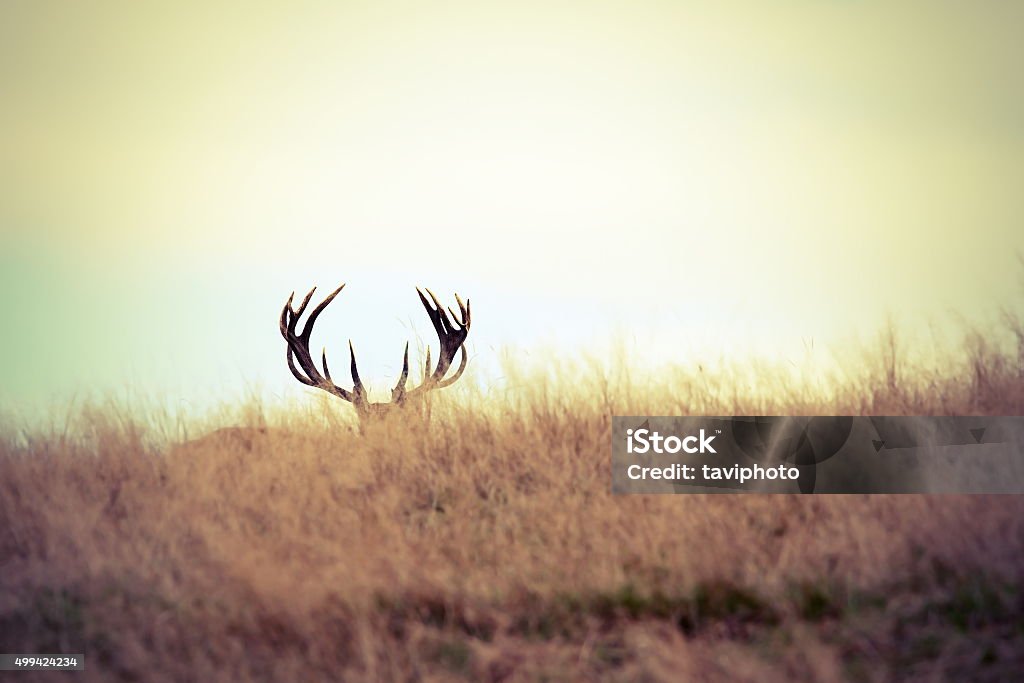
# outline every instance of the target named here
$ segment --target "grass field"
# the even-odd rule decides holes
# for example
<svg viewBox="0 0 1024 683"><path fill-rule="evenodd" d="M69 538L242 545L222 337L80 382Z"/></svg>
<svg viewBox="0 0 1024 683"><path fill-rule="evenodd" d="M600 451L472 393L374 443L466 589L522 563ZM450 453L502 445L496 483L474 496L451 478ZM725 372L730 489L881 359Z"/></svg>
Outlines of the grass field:
<svg viewBox="0 0 1024 683"><path fill-rule="evenodd" d="M413 414L358 434L347 407L318 401L295 406L248 404L186 423L113 405L82 407L50 429L3 428L0 444L0 652L86 652L85 674L6 674L15 680L152 681L893 681L1004 681L1024 677L1024 499L1010 496L613 496L609 492L610 417L614 414L1024 414L1024 340L1017 325L1017 345L999 346L979 334L959 358L938 369L905 364L889 343L843 383L810 388L779 373L769 391L748 389L736 376L669 368L655 379L567 364L559 372L509 374L514 391L493 395L472 388L434 402L429 423ZM228 426L210 438L188 438Z"/></svg>

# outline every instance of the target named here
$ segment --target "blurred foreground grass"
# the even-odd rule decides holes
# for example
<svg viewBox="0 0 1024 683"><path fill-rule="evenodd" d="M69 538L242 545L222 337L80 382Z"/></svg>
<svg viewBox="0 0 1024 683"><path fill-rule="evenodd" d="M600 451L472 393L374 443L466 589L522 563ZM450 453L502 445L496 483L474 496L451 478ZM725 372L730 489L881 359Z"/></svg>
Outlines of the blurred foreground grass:
<svg viewBox="0 0 1024 683"><path fill-rule="evenodd" d="M1024 668L1024 500L1010 496L611 496L608 462L612 414L1022 414L1024 407L1024 334L1010 322L1008 346L977 334L942 368L906 363L890 336L859 373L810 386L760 367L758 387L744 385L743 375L671 368L641 380L623 364L609 369L565 362L544 373L508 368L506 392L472 389L435 400L429 422L412 413L358 434L347 407L319 401L293 406L244 405L184 422L115 405L87 406L51 429L0 431L0 652L86 652L88 681L483 680L759 681L1018 680ZM18 681L51 680L55 675L22 673ZM216 436L188 440L225 426Z"/></svg>

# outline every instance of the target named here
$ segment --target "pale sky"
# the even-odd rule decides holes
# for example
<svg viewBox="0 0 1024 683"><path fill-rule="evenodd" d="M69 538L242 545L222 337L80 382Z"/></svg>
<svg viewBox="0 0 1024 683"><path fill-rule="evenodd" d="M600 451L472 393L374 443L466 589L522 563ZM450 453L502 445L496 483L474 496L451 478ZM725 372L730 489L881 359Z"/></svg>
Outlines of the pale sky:
<svg viewBox="0 0 1024 683"><path fill-rule="evenodd" d="M349 285L324 316L315 339L342 369L349 337L376 389L393 384L406 338L437 342L412 288L424 284L450 302L455 291L473 301L472 359L482 373L495 367L502 348L552 348L565 357L600 353L606 341L625 334L646 364L686 363L707 354L787 356L805 347L872 331L888 315L905 320L991 308L1018 293L1024 212L1024 6L1018 3L884 2L528 3L199 3L48 2L34 0L0 5L0 278L8 312L0 345L0 406L11 410L130 386L188 406L258 385L275 396L306 392L287 373L275 319L290 291Z"/></svg>

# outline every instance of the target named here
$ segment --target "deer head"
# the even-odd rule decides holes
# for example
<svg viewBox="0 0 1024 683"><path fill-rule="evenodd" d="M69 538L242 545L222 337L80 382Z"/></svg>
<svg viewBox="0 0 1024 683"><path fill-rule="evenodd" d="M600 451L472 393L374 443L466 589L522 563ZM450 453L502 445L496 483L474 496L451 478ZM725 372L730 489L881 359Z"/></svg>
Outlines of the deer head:
<svg viewBox="0 0 1024 683"><path fill-rule="evenodd" d="M471 323L470 305L455 295L460 315L449 308L451 318L432 292L426 289L429 300L418 287L416 291L438 335L440 348L436 367L432 369L429 345L427 349L423 383L412 389L406 389L409 368L408 343L406 343L401 375L388 403L371 403L360 379L351 340L349 341L351 374L354 388L350 391L333 384L328 367L325 349L322 354L322 375L315 363L308 348L315 320L344 288L344 283L313 309L299 333L296 328L315 291L315 287L305 296L297 310L292 307L294 291L285 304L280 317L280 331L287 344L287 364L293 376L303 384L323 390L353 404L361 419L385 415L394 407L406 404L409 399L423 395L432 390L449 386L460 378L467 366L467 355L464 345ZM454 375L446 378L456 355L461 350L461 361Z"/></svg>

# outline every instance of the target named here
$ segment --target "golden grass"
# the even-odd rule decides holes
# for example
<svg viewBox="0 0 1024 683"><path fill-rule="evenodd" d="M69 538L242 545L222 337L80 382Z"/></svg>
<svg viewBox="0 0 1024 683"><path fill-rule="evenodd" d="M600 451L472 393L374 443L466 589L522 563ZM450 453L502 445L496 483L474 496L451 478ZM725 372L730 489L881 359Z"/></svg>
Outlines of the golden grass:
<svg viewBox="0 0 1024 683"><path fill-rule="evenodd" d="M0 432L0 652L87 652L86 681L527 680L705 681L1010 680L1024 668L1024 593L1024 499L1011 496L613 496L608 492L611 414L1024 414L1024 372L1019 351L975 342L960 362L940 371L902 365L883 353L874 370L825 389L809 389L778 376L771 392L746 392L741 378L674 369L641 381L625 371L568 366L543 376L509 373L511 390L495 396L471 389L435 402L430 423L408 416L357 434L344 406L319 403L269 409L254 402L215 419L189 422L191 434L234 425L216 437L186 441L173 420L108 407L80 409L68 429ZM51 679L18 673L18 681Z"/></svg>

